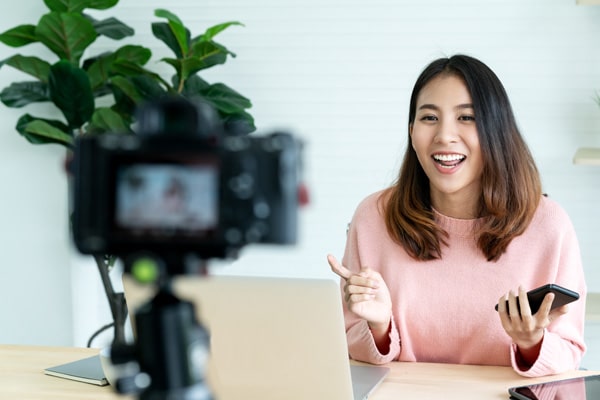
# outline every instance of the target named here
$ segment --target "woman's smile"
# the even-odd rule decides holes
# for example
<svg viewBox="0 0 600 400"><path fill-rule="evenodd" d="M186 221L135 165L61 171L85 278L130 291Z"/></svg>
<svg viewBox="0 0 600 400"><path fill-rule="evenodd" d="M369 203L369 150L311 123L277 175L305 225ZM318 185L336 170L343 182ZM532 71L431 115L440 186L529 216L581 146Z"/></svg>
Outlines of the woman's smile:
<svg viewBox="0 0 600 400"><path fill-rule="evenodd" d="M466 158L465 154L451 153L433 153L432 158L437 164L438 168L443 172L453 172Z"/></svg>

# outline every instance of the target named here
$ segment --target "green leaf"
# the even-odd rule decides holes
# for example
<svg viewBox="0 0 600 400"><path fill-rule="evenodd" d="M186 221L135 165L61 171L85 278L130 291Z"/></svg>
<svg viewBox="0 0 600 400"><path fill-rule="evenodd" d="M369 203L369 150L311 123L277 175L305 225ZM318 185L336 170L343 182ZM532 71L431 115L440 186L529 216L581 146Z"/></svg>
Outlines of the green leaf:
<svg viewBox="0 0 600 400"><path fill-rule="evenodd" d="M16 127L17 131L31 143L36 144L50 144L48 143L60 144L67 147L71 147L73 140L72 136L68 133L68 128L61 121L43 119L34 117L28 114L26 114L19 119Z"/></svg>
<svg viewBox="0 0 600 400"><path fill-rule="evenodd" d="M244 110L252 107L250 100L224 84L220 83L209 85L196 75L191 77L186 83L184 91L186 97L191 98L200 96L217 110L226 128L231 131L240 134L246 134L256 130L253 116Z"/></svg>
<svg viewBox="0 0 600 400"><path fill-rule="evenodd" d="M201 70L211 67L216 64L209 64L203 59L199 57L187 57L179 59L169 58L164 58L160 60L169 64L174 67L178 76L180 80L185 80L194 74ZM217 62L216 56L209 59L209 61L213 62Z"/></svg>
<svg viewBox="0 0 600 400"><path fill-rule="evenodd" d="M86 0L76 0L72 1L68 0L44 0L45 5L52 11L64 12L68 12L72 11L77 12L81 12L85 7Z"/></svg>
<svg viewBox="0 0 600 400"><path fill-rule="evenodd" d="M164 9L155 9L155 16L165 18L168 20L168 26L171 33L173 37L176 41L179 52L182 56L188 54L188 48L190 40L190 34L180 19L176 15L169 11Z"/></svg>
<svg viewBox="0 0 600 400"><path fill-rule="evenodd" d="M207 29L204 34L201 35L194 39L193 42L202 41L211 41L217 35L231 26L245 26L241 23L236 21L231 21L216 25Z"/></svg>
<svg viewBox="0 0 600 400"><path fill-rule="evenodd" d="M152 54L151 50L142 46L134 45L127 45L118 49L115 53L115 58L121 60L126 60L132 63L140 65L145 65L151 58Z"/></svg>
<svg viewBox="0 0 600 400"><path fill-rule="evenodd" d="M16 129L21 133L25 132L25 128L28 123L35 120L42 120L56 128L59 129L68 134L70 133L68 126L64 122L57 120L53 120L35 117L27 113L20 117L17 122Z"/></svg>
<svg viewBox="0 0 600 400"><path fill-rule="evenodd" d="M97 56L95 59L86 60L87 72L91 87L94 92L104 87L108 84L111 73L111 70L115 57L114 53L108 53Z"/></svg>
<svg viewBox="0 0 600 400"><path fill-rule="evenodd" d="M64 132L45 122L40 120L30 122L26 127L25 130L29 137L45 138L48 142L52 142L62 144L66 146L72 146L72 137Z"/></svg>
<svg viewBox="0 0 600 400"><path fill-rule="evenodd" d="M103 20L96 20L90 16L84 15L92 24L98 34L108 37L115 40L120 40L126 37L134 36L135 30L119 20L113 17Z"/></svg>
<svg viewBox="0 0 600 400"><path fill-rule="evenodd" d="M104 107L100 107L95 111L88 126L87 132L91 134L96 134L108 132L115 133L122 133L129 132L130 128L120 115L112 109Z"/></svg>
<svg viewBox="0 0 600 400"><path fill-rule="evenodd" d="M137 106L135 102L123 92L120 88L115 85L110 85L113 94L114 102L111 108L112 109L119 114L120 114L125 121L131 124L133 121L133 116L136 111Z"/></svg>
<svg viewBox="0 0 600 400"><path fill-rule="evenodd" d="M173 13L165 9L155 9L155 16L167 19L168 21L180 26L183 26L183 23L179 17Z"/></svg>
<svg viewBox="0 0 600 400"><path fill-rule="evenodd" d="M251 101L223 83L212 84L207 90L204 90L201 94L206 100L215 106L218 110L227 114L233 114L242 112L246 109L252 107Z"/></svg>
<svg viewBox="0 0 600 400"><path fill-rule="evenodd" d="M170 85L158 74L148 70L137 64L121 59L117 59L113 64L113 72L116 74L126 76L137 76L141 75L149 77L164 85L168 90L171 90Z"/></svg>
<svg viewBox="0 0 600 400"><path fill-rule="evenodd" d="M25 56L17 54L1 62L0 66L4 65L8 65L14 68L37 78L41 81L46 83L47 81L50 68L50 64L46 61L34 56Z"/></svg>
<svg viewBox="0 0 600 400"><path fill-rule="evenodd" d="M214 42L198 42L193 46L192 51L193 56L189 57L173 58L163 58L161 61L168 63L175 68L179 80L185 80L202 70L221 64L225 63L228 54L235 55L227 50L226 48Z"/></svg>
<svg viewBox="0 0 600 400"><path fill-rule="evenodd" d="M248 134L256 130L254 119L249 113L245 112L239 112L241 113L229 114L225 114L221 113L222 120L226 130L237 135L241 135Z"/></svg>
<svg viewBox="0 0 600 400"><path fill-rule="evenodd" d="M206 91L210 88L210 84L201 78L198 74L191 76L185 81L184 88L181 94L186 97L189 98L195 97ZM177 81L177 75L173 79L173 86L178 87L179 85L179 81Z"/></svg>
<svg viewBox="0 0 600 400"><path fill-rule="evenodd" d="M88 0L84 2L87 4L86 8L94 9L99 10L105 10L113 7L120 1L118 0ZM71 0L74 1L78 1L76 0Z"/></svg>
<svg viewBox="0 0 600 400"><path fill-rule="evenodd" d="M48 8L52 11L67 12L80 12L87 8L96 9L102 10L110 8L116 5L119 0L44 0L44 2Z"/></svg>
<svg viewBox="0 0 600 400"><path fill-rule="evenodd" d="M152 31L154 36L165 43L174 53L177 58L182 58L187 54L188 50L188 46L190 35L189 31L185 29L185 39L178 38L171 28L171 26L167 23L162 23L156 22L151 24ZM186 44L182 45L182 42Z"/></svg>
<svg viewBox="0 0 600 400"><path fill-rule="evenodd" d="M42 82L37 81L29 82L14 82L9 86L3 89L0 93L0 101L8 107L19 108L32 103L50 101L50 97L48 85Z"/></svg>
<svg viewBox="0 0 600 400"><path fill-rule="evenodd" d="M156 80L149 76L140 75L129 78L136 88L137 92L146 100L154 100L162 97L167 95L168 91Z"/></svg>
<svg viewBox="0 0 600 400"><path fill-rule="evenodd" d="M155 100L164 96L168 93L166 90L153 79L147 76L141 75L128 78L120 77L120 76L113 78L112 83L115 88L115 98L119 97L119 96L127 98L130 104L138 104L144 101L151 100Z"/></svg>
<svg viewBox="0 0 600 400"><path fill-rule="evenodd" d="M168 92L155 80L148 76L140 75L129 78L119 77L113 78L113 94L115 101L114 110L122 115L132 116L137 106L141 103L146 101L155 100L164 97Z"/></svg>
<svg viewBox="0 0 600 400"><path fill-rule="evenodd" d="M177 76L181 79L185 81L190 74L186 71L194 69L196 70L201 69L200 66L203 65L200 60L194 59L182 59L168 58L164 58L160 60L169 64L175 68Z"/></svg>
<svg viewBox="0 0 600 400"><path fill-rule="evenodd" d="M157 74L150 71L141 66L126 59L121 58L115 61L113 67L116 74L121 75L128 76L143 75L145 74L158 76Z"/></svg>
<svg viewBox="0 0 600 400"><path fill-rule="evenodd" d="M192 52L193 56L202 59L205 64L205 69L220 64L224 64L226 61L227 55L231 55L235 58L235 54L229 51L223 46L215 42L211 41L212 42L201 42L195 43L192 47Z"/></svg>
<svg viewBox="0 0 600 400"><path fill-rule="evenodd" d="M108 82L110 77L124 71L120 70L122 64L129 65L133 64L139 66L145 64L151 57L151 51L141 46L131 45L127 45L122 47L115 52L104 53L94 58L89 59L84 62L84 67L87 71L92 89L96 91L105 86ZM141 71L137 68L134 73L145 73L146 69ZM116 69L112 68L117 60L119 63ZM125 72L130 73L131 68L127 68Z"/></svg>
<svg viewBox="0 0 600 400"><path fill-rule="evenodd" d="M74 66L67 61L63 60L58 62L51 67L49 78L49 86L51 98L54 103L63 113L71 129L79 128L91 118L95 107L93 93L87 73L83 69Z"/></svg>
<svg viewBox="0 0 600 400"><path fill-rule="evenodd" d="M128 79L124 77L120 76L116 76L112 78L111 83L120 93L120 95L125 97L134 104L137 104L144 100L144 98L138 91L135 85Z"/></svg>
<svg viewBox="0 0 600 400"><path fill-rule="evenodd" d="M40 20L36 29L36 34L39 40L61 59L65 59L70 61L74 64L78 65L82 55L89 45L96 40L97 34L91 22L79 14L52 12L43 16Z"/></svg>
<svg viewBox="0 0 600 400"><path fill-rule="evenodd" d="M10 29L0 34L0 41L9 46L14 47L21 47L38 41L35 31L36 27L35 25L25 24L27 25L20 25L16 27Z"/></svg>

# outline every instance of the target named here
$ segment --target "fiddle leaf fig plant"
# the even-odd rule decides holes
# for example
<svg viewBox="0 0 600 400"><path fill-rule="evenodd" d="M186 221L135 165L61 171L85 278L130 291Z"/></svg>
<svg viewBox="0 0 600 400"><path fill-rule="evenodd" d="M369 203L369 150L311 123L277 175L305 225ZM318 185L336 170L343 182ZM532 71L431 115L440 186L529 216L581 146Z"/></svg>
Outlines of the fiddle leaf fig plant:
<svg viewBox="0 0 600 400"><path fill-rule="evenodd" d="M152 57L152 51L145 46L129 44L117 46L113 50L94 53L92 46L100 36L116 41L134 36L134 29L113 16L99 21L85 12L89 10L103 11L115 7L120 0L42 0L48 11L40 17L37 24L21 24L0 33L0 42L14 48L41 46L47 50L48 58L43 60L38 54L30 55L18 53L0 61L0 68L7 66L24 73L29 79L11 83L0 91L0 101L9 108L22 108L35 103L47 103L56 109L56 115L48 119L25 112L16 123L16 131L33 144L57 144L72 150L75 138L80 135L112 133L132 134L136 108L140 103L174 95L202 99L215 107L226 128L234 126L237 134L246 134L255 130L253 116L247 111L252 105L250 100L223 83L209 83L200 77L200 72L224 63L236 55L214 39L217 35L232 26L244 26L238 22L227 22L210 27L195 37L176 14L164 9L157 9L154 14L159 20L151 23L152 34L172 51L173 56L160 59L174 69L174 75L166 78L148 68L147 64ZM96 255L95 258L110 305L115 331L114 341L124 341L124 324L127 313L123 294L114 292L108 274L116 258L110 255Z"/></svg>

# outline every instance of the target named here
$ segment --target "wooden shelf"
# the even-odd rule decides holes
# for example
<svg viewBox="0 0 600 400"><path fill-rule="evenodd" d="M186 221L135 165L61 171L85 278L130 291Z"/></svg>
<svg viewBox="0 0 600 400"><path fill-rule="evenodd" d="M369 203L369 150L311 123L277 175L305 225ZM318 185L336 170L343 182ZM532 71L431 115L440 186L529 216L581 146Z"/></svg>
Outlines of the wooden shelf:
<svg viewBox="0 0 600 400"><path fill-rule="evenodd" d="M600 321L600 293L594 292L588 292L586 302L586 314L585 319L591 321Z"/></svg>
<svg viewBox="0 0 600 400"><path fill-rule="evenodd" d="M576 152L573 158L574 164L587 165L596 165L600 166L600 148L579 148Z"/></svg>

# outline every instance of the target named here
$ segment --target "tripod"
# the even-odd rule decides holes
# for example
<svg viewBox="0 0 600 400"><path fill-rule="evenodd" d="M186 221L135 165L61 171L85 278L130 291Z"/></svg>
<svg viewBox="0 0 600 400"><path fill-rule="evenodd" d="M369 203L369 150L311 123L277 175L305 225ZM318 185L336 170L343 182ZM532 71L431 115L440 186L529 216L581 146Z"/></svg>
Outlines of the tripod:
<svg viewBox="0 0 600 400"><path fill-rule="evenodd" d="M136 341L134 345L114 346L111 356L114 364L136 363L139 368L133 374L121 378L117 381L116 390L121 393L139 393L139 400L214 400L205 380L209 350L209 338L207 330L196 320L194 304L177 298L172 289L172 277L163 275L156 294L135 312L135 321Z"/></svg>

